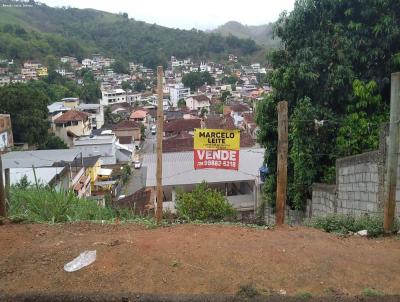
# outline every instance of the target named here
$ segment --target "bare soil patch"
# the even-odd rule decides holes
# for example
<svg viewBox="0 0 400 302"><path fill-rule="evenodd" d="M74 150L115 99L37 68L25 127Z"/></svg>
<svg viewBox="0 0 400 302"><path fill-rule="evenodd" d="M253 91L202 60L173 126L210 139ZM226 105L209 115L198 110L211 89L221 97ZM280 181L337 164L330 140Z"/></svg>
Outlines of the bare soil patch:
<svg viewBox="0 0 400 302"><path fill-rule="evenodd" d="M400 295L400 241L395 238L368 239L355 237L344 238L307 228L281 228L273 230L254 229L245 227L222 225L185 225L151 229L136 224L116 225L104 225L86 223L51 225L28 224L0 226L0 297L22 295L55 295L65 294L78 296L93 293L118 296L124 293L134 293L158 295L234 295L242 285L252 284L259 294L268 295L286 294L294 297L308 292L315 296L327 296L331 299L359 296L364 289L370 288L388 295ZM63 270L64 265L85 250L97 250L97 259L93 264L74 273L68 273Z"/></svg>

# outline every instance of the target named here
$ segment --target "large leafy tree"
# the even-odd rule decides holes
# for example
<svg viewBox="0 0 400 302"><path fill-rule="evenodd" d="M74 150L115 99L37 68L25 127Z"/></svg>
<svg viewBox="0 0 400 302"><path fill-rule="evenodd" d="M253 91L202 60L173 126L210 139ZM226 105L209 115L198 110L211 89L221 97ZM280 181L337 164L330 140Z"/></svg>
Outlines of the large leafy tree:
<svg viewBox="0 0 400 302"><path fill-rule="evenodd" d="M189 73L184 75L182 79L183 84L191 89L191 91L195 91L200 87L205 84L211 85L215 83L215 79L211 76L209 72L191 72Z"/></svg>
<svg viewBox="0 0 400 302"><path fill-rule="evenodd" d="M37 145L44 144L47 140L49 124L48 123L48 111L47 106L50 100L43 92L28 85L22 84L16 84L3 87L0 90L0 111L11 115L12 124L14 139L17 142L26 142L30 144Z"/></svg>
<svg viewBox="0 0 400 302"><path fill-rule="evenodd" d="M266 161L270 169L270 176L265 187L266 199L274 203L276 155L271 149L276 150L276 105L279 100L288 100L290 119L289 201L293 207L302 208L311 192L310 187L313 182L333 180L335 159L340 156L362 152L376 147L379 124L387 120L390 88L390 73L398 70L400 61L400 2L387 0L345 1L329 0L296 0L294 10L290 13L283 13L276 24L274 33L282 40L282 48L267 54L274 71L269 73L267 79L274 92L258 105L257 121L260 127L259 141L266 147Z"/></svg>

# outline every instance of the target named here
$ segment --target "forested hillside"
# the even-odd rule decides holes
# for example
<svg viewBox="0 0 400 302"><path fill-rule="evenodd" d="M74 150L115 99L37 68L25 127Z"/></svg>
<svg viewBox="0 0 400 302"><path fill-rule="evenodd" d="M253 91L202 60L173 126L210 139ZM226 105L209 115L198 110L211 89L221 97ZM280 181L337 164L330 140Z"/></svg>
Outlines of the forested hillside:
<svg viewBox="0 0 400 302"><path fill-rule="evenodd" d="M275 202L277 126L276 106L278 101L285 100L289 101L289 200L293 208L303 208L311 193L311 187L313 182L335 182L335 158L359 153L377 148L380 126L389 119L390 81L391 73L399 70L400 62L400 1L387 0L344 1L330 0L322 1L314 0L300 1L295 2L294 11L289 14L282 15L276 25L275 32L282 41L282 49L272 52L269 57L274 70L267 78L273 87L273 93L263 101L258 108L257 121L261 128L260 140L266 147L266 159L270 173L265 188L266 198L271 204Z"/></svg>
<svg viewBox="0 0 400 302"><path fill-rule="evenodd" d="M273 23L263 25L253 26L244 25L238 22L234 21L230 21L216 28L213 32L221 34L225 36L233 35L239 38L246 39L250 38L260 45L266 48L278 48L280 43L278 38L274 39L273 32Z"/></svg>
<svg viewBox="0 0 400 302"><path fill-rule="evenodd" d="M100 52L106 55L126 61L130 60L143 62L147 66L153 67L159 64L166 64L172 54L181 59L189 56L195 59L202 58L223 58L227 53L232 53L246 57L254 54L260 49L252 39L240 39L236 37L223 37L218 34L211 34L196 30L182 30L168 28L131 19L126 13L118 15L90 9L56 8L36 4L32 7L23 8L5 7L0 7L0 57L15 58L19 60L43 58L54 56L72 55L80 59L95 52Z"/></svg>

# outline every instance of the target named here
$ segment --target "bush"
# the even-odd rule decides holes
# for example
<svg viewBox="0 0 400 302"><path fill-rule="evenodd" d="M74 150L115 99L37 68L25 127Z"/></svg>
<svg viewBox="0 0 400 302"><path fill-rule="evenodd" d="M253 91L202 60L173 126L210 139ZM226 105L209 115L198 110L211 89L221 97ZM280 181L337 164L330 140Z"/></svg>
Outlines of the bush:
<svg viewBox="0 0 400 302"><path fill-rule="evenodd" d="M346 215L333 214L322 217L316 217L304 223L309 226L324 230L324 231L328 232L344 234L351 232L357 232L363 230L368 230L368 236L375 237L384 234L383 223L383 215L366 215L357 217ZM395 222L395 230L398 231L400 226L399 222L397 219Z"/></svg>
<svg viewBox="0 0 400 302"><path fill-rule="evenodd" d="M234 209L220 192L207 186L208 185L204 182L195 187L195 188L191 193L179 192L177 193L176 206L178 214L181 217L189 220L212 221L216 221L235 216L236 213Z"/></svg>
<svg viewBox="0 0 400 302"><path fill-rule="evenodd" d="M34 187L29 187L21 189L14 186L11 190L11 196L9 204L9 209L8 213L10 217L16 217L33 222L50 222L55 223L75 221L87 221L92 220L96 221L105 220L110 220L117 217L124 219L134 218L134 214L126 210L118 210L107 207L101 207L94 201L87 199L79 198L71 191L66 192L58 191L49 188L39 187L38 189Z"/></svg>

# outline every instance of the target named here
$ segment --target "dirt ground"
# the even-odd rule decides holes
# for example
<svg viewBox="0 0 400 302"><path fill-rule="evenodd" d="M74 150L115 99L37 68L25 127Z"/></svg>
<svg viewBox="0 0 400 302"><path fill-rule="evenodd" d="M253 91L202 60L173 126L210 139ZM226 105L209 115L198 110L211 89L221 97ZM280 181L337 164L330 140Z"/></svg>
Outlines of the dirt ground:
<svg viewBox="0 0 400 302"><path fill-rule="evenodd" d="M77 295L88 293L103 293L109 295L124 293L158 294L167 295L236 294L241 287L250 284L261 294L284 294L288 297L309 294L316 296L334 296L349 297L359 295L368 287L389 295L400 295L400 240L393 238L368 239L355 237L345 238L308 228L283 228L268 230L226 225L184 225L151 229L136 224L118 225L105 225L80 223L57 225L0 225L0 295L37 294L58 294L66 293ZM76 272L68 273L63 270L64 265L85 250L97 250L97 259L93 264Z"/></svg>

